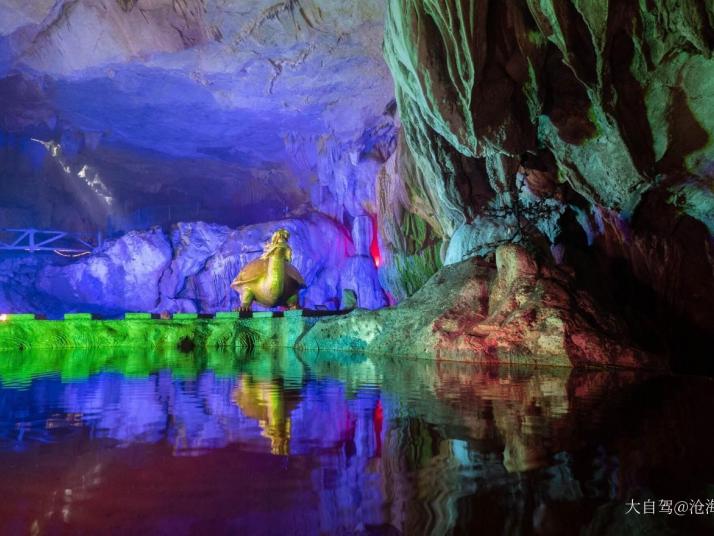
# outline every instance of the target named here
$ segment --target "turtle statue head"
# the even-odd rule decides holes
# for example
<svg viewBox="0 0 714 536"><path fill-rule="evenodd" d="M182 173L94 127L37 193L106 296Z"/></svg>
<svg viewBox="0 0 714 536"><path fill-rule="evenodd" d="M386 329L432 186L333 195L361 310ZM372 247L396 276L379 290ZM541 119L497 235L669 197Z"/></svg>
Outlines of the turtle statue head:
<svg viewBox="0 0 714 536"><path fill-rule="evenodd" d="M287 243L289 239L290 235L289 231L285 228L281 228L274 232L271 238L270 244Z"/></svg>
<svg viewBox="0 0 714 536"><path fill-rule="evenodd" d="M266 259L271 256L276 255L288 262L292 262L292 250L288 244L289 237L290 235L287 229L282 228L274 232L271 238L264 246L264 251L260 258Z"/></svg>

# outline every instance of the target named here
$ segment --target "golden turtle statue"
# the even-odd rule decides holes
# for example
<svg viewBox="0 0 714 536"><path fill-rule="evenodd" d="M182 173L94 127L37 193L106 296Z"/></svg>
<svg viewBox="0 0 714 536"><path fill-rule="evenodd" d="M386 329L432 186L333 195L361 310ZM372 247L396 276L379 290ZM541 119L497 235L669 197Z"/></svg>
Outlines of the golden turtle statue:
<svg viewBox="0 0 714 536"><path fill-rule="evenodd" d="M282 306L297 307L298 290L305 286L303 278L295 267L291 264L292 258L292 250L288 244L289 232L285 229L280 229L273 234L271 239L264 247L264 252L261 257L247 264L233 281L230 286L240 294L241 302L240 311L250 311L253 300L267 307Z"/></svg>

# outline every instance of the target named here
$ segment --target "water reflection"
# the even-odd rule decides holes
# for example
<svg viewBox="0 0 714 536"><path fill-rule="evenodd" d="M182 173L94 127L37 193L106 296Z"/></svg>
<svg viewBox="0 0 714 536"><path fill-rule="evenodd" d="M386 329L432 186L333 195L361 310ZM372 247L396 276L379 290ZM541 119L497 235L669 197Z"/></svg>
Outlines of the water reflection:
<svg viewBox="0 0 714 536"><path fill-rule="evenodd" d="M713 516L625 516L628 499L714 499L711 424L714 396L710 379L638 376L630 372L491 367L337 354L300 354L284 351L251 355L105 352L33 353L0 357L0 494L0 533L44 533L68 528L94 532L106 526L130 532L293 534L410 534L485 533L512 534L691 533L714 528Z"/></svg>

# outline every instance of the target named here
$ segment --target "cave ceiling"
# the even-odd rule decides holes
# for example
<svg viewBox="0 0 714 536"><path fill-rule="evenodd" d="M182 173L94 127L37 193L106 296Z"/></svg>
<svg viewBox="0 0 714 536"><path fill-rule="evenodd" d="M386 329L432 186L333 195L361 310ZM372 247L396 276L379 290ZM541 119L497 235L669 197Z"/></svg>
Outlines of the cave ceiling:
<svg viewBox="0 0 714 536"><path fill-rule="evenodd" d="M32 208L33 202L76 204L85 225L100 225L108 217L126 225L151 220L147 213L173 206L179 212L190 206L197 217L209 215L226 223L241 223L283 215L302 206L327 209L318 174L320 159L343 153L355 163L370 142L364 132L392 121L385 113L394 97L391 77L382 56L384 2L375 0L93 0L1 0L0 5L0 143L3 166L3 203L8 208ZM83 224L44 206L38 209L51 224L64 219L70 227ZM26 187L37 191L37 199L28 201Z"/></svg>

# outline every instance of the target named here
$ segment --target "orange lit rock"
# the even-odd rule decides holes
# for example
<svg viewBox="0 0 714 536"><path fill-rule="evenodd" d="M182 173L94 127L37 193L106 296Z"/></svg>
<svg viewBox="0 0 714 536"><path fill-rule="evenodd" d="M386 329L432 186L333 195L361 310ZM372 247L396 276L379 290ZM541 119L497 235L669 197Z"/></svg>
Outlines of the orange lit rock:
<svg viewBox="0 0 714 536"><path fill-rule="evenodd" d="M666 366L663 358L649 354L630 343L626 327L618 317L601 311L590 295L575 288L573 275L566 270L538 263L523 247L505 244L496 251L496 266L476 258L442 268L422 289L396 307L372 312L358 310L343 317L322 320L297 343L302 348L357 350L379 353L427 355L435 359L483 362L508 362L566 366L591 365L658 368Z"/></svg>

